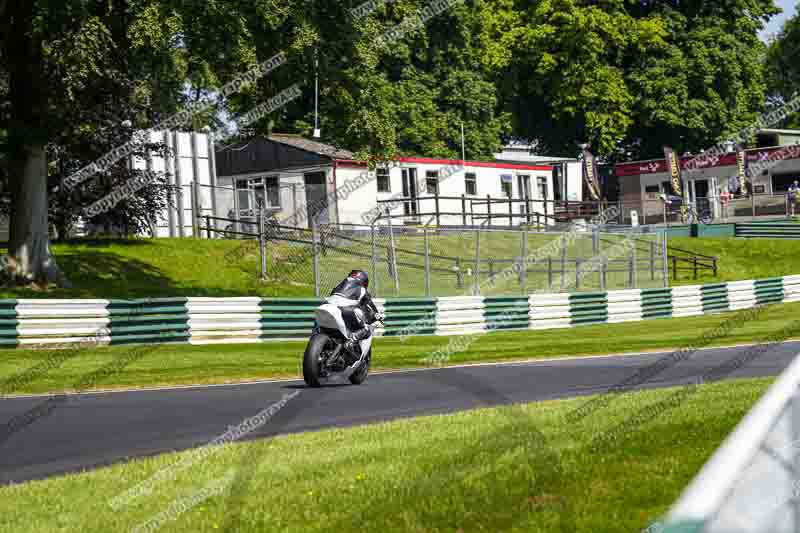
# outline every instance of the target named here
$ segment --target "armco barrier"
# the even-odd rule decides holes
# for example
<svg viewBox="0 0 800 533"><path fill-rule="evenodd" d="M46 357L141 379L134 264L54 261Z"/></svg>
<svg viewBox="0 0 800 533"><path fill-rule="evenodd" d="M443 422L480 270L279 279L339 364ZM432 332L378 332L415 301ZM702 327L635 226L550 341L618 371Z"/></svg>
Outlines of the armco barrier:
<svg viewBox="0 0 800 533"><path fill-rule="evenodd" d="M262 333L261 316L261 298L255 297L225 298L190 297L186 303L189 317L188 322L190 334L190 344L239 343L258 342Z"/></svg>
<svg viewBox="0 0 800 533"><path fill-rule="evenodd" d="M95 299L70 300L66 299L18 299L15 307L17 323L17 339L20 346L31 345L63 345L90 340L99 346L111 343L109 309L109 300Z"/></svg>
<svg viewBox="0 0 800 533"><path fill-rule="evenodd" d="M195 298L191 297L132 300L60 300L36 299L0 300L0 347L51 346L75 343L108 344L163 342L187 342L194 344L253 343L306 338L313 326L313 310L324 300L317 298ZM590 293L535 294L527 296L376 299L375 303L386 315L385 325L376 331L377 336L449 335L478 334L494 330L538 330L673 317L685 317L739 310L765 304L800 301L800 275L764 279L656 289L640 289Z"/></svg>
<svg viewBox="0 0 800 533"><path fill-rule="evenodd" d="M18 326L19 322L17 317L16 310L17 301L12 299L4 299L0 301L0 347L8 347L17 346L18 342Z"/></svg>
<svg viewBox="0 0 800 533"><path fill-rule="evenodd" d="M191 336L189 320L189 310L187 306L187 298L162 298L127 300L110 300L107 306L111 336L110 341L112 345L133 343L164 342L187 342Z"/></svg>

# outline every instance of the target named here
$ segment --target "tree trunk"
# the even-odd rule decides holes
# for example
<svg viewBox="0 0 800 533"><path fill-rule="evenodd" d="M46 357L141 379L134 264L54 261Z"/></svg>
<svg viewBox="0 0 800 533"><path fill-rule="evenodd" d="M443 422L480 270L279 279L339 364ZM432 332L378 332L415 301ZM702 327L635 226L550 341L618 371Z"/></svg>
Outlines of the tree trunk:
<svg viewBox="0 0 800 533"><path fill-rule="evenodd" d="M11 211L9 245L10 272L13 277L26 282L37 281L60 282L60 271L50 250L48 226L47 175L47 162L45 145L24 146L12 161Z"/></svg>
<svg viewBox="0 0 800 533"><path fill-rule="evenodd" d="M60 271L51 253L49 239L47 177L48 172L46 147L54 126L49 119L49 81L45 72L45 58L42 50L43 38L36 33L33 22L37 16L36 2L11 2L7 15L2 18L4 37L0 42L7 69L9 83L8 98L11 105L8 127L9 165L11 199L10 228L8 258L3 272L14 282L30 283L43 281L69 283L60 276Z"/></svg>

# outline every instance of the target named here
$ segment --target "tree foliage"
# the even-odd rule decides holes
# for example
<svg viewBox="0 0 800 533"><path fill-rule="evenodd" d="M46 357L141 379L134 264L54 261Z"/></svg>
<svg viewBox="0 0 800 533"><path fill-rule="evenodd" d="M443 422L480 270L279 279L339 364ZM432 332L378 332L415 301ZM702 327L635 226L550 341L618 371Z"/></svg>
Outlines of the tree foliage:
<svg viewBox="0 0 800 533"><path fill-rule="evenodd" d="M378 38L424 11L431 0L375 1L376 10L356 20L351 13L363 0L30 0L0 2L0 174L17 205L51 205L53 219L66 228L77 212L72 202L88 201L128 176L115 170L95 175L79 195L39 200L63 178L129 139L132 130L121 125L129 119L134 129L151 127L189 104L211 97L215 104L194 114L181 128L221 130L223 111L234 120L296 82L301 84L304 95L242 130L244 136L278 131L309 134L314 126L314 79L319 75L322 140L353 150L363 159L406 155L460 158L462 125L467 159L491 158L503 142L515 137L534 141L546 154L575 156L586 141L605 159L659 157L662 143L692 152L710 146L751 122L768 98L784 97L797 86L797 68L792 62L800 40L797 20L792 21L769 53L756 35L764 22L778 12L773 0L655 1L641 0L457 0L418 27L402 26L404 34L390 43ZM23 216L24 209L13 210L11 249L34 275L41 275L49 256L40 218ZM223 85L281 51L289 62L224 100L218 93ZM121 205L114 217L127 210L137 213L127 223L142 224L142 209L156 209L166 197L157 187L143 204ZM765 76L765 56L770 58L769 77Z"/></svg>
<svg viewBox="0 0 800 533"><path fill-rule="evenodd" d="M800 56L800 14L795 14L795 16L787 20L775 40L770 45L767 56L767 73L769 84L768 103L775 108L800 94L800 64L797 63ZM800 115L794 114L782 125L786 127L800 128Z"/></svg>

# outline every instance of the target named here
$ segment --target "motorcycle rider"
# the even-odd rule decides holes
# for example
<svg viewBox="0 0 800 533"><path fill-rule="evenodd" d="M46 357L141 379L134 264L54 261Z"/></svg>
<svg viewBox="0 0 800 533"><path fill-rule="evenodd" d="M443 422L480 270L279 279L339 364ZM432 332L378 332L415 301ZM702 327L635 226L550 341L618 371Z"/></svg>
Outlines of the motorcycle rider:
<svg viewBox="0 0 800 533"><path fill-rule="evenodd" d="M341 308L343 316L351 333L343 348L352 354L357 356L355 349L359 342L368 338L373 333L370 325L376 320L382 320L384 316L378 309L368 291L369 279L367 272L360 270L352 270L345 279L336 286L331 292L327 302Z"/></svg>

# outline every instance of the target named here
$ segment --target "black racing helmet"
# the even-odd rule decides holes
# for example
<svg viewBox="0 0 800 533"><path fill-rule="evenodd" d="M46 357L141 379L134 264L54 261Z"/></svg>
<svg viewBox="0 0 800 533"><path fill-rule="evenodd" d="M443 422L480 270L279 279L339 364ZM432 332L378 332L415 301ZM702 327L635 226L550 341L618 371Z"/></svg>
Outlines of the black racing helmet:
<svg viewBox="0 0 800 533"><path fill-rule="evenodd" d="M358 280L365 289L367 289L369 284L369 278L367 272L359 270L353 270L349 273L348 277L353 278Z"/></svg>

